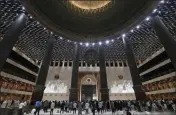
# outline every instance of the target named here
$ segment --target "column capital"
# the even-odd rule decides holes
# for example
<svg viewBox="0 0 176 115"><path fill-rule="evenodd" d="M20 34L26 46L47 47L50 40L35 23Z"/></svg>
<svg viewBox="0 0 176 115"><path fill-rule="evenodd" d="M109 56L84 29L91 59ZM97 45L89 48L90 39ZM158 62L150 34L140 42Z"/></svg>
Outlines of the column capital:
<svg viewBox="0 0 176 115"><path fill-rule="evenodd" d="M78 93L79 89L77 88L71 88L69 89L70 93Z"/></svg>
<svg viewBox="0 0 176 115"><path fill-rule="evenodd" d="M109 94L109 89L107 88L101 88L100 90L101 94Z"/></svg>
<svg viewBox="0 0 176 115"><path fill-rule="evenodd" d="M143 92L144 91L140 89L142 89L142 85L134 85L133 88L136 92L137 91Z"/></svg>
<svg viewBox="0 0 176 115"><path fill-rule="evenodd" d="M34 87L34 91L37 92L43 92L44 91L46 87L42 85L37 85Z"/></svg>
<svg viewBox="0 0 176 115"><path fill-rule="evenodd" d="M70 91L69 99L71 101L78 101L78 95L79 89L77 88L72 88L68 90Z"/></svg>

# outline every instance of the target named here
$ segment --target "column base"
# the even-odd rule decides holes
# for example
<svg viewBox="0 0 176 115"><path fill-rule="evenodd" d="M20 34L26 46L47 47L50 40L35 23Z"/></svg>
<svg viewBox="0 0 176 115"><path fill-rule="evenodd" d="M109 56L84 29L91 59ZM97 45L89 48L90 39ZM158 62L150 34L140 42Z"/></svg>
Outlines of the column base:
<svg viewBox="0 0 176 115"><path fill-rule="evenodd" d="M109 100L109 89L105 88L101 88L103 89L100 89L101 95L101 99L102 101L106 101Z"/></svg>
<svg viewBox="0 0 176 115"><path fill-rule="evenodd" d="M32 105L35 104L36 101L42 101L43 95L44 94L45 86L37 85L36 85L32 94L31 103Z"/></svg>
<svg viewBox="0 0 176 115"><path fill-rule="evenodd" d="M133 88L135 93L136 99L137 100L146 100L146 95L144 91L142 89L141 85L137 85L133 86Z"/></svg>
<svg viewBox="0 0 176 115"><path fill-rule="evenodd" d="M78 95L79 89L75 88L72 88L68 91L70 91L69 97L69 101L78 101Z"/></svg>

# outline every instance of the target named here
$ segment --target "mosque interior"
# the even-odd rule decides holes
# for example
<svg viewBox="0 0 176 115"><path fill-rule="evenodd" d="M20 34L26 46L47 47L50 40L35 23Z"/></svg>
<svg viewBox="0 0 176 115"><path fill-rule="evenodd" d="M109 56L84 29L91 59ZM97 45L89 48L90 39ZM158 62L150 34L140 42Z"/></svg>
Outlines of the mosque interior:
<svg viewBox="0 0 176 115"><path fill-rule="evenodd" d="M1 101L7 99L20 99L32 101L41 100L89 100L93 99L100 100L143 100L176 99L176 55L175 51L176 47L176 0L84 0L0 0L0 97Z"/></svg>

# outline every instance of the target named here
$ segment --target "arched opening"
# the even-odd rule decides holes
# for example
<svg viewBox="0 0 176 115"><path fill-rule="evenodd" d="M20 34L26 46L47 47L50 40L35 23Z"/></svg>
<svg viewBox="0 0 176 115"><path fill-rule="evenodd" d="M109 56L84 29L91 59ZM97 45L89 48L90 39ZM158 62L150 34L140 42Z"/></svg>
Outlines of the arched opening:
<svg viewBox="0 0 176 115"><path fill-rule="evenodd" d="M98 100L99 95L98 90L99 86L98 88L98 81L95 75L93 74L88 74L84 76L83 76L80 81L80 100L82 101L97 100Z"/></svg>

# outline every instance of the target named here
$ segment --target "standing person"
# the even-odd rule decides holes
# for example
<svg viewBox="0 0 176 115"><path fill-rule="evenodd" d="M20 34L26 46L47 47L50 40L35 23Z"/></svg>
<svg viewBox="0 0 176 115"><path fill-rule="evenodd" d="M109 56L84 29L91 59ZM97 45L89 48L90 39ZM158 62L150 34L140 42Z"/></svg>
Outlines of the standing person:
<svg viewBox="0 0 176 115"><path fill-rule="evenodd" d="M73 114L76 114L77 103L75 101L73 104Z"/></svg>
<svg viewBox="0 0 176 115"><path fill-rule="evenodd" d="M102 115L103 112L103 102L101 101L99 101L98 104L99 112L100 110Z"/></svg>
<svg viewBox="0 0 176 115"><path fill-rule="evenodd" d="M65 108L66 114L68 112L69 102L66 101L65 104Z"/></svg>
<svg viewBox="0 0 176 115"><path fill-rule="evenodd" d="M51 102L51 108L50 115L53 115L53 111L55 107L55 102L53 102L55 101Z"/></svg>
<svg viewBox="0 0 176 115"><path fill-rule="evenodd" d="M96 103L97 102L92 102L91 107L93 115L95 115Z"/></svg>
<svg viewBox="0 0 176 115"><path fill-rule="evenodd" d="M79 102L78 107L78 115L82 115L82 104L83 103Z"/></svg>
<svg viewBox="0 0 176 115"><path fill-rule="evenodd" d="M88 100L85 105L86 114L89 114L89 111L88 113L89 109L89 105Z"/></svg>
<svg viewBox="0 0 176 115"><path fill-rule="evenodd" d="M19 111L18 115L23 115L23 109L25 105L22 101L19 105Z"/></svg>
<svg viewBox="0 0 176 115"><path fill-rule="evenodd" d="M151 109L150 105L151 107L150 101L146 101L148 102L146 103L148 111L152 110Z"/></svg>
<svg viewBox="0 0 176 115"><path fill-rule="evenodd" d="M36 111L35 110L34 115L36 115L38 112L38 115L39 115L41 106L41 101L37 101L35 105Z"/></svg>
<svg viewBox="0 0 176 115"><path fill-rule="evenodd" d="M44 113L47 113L48 105L49 107L49 103L46 99L46 101L44 101L43 105L44 109Z"/></svg>
<svg viewBox="0 0 176 115"><path fill-rule="evenodd" d="M73 103L71 101L69 104L69 110L70 114L73 109Z"/></svg>
<svg viewBox="0 0 176 115"><path fill-rule="evenodd" d="M106 102L105 101L101 101L103 102L103 108L102 106L103 113L106 112Z"/></svg>
<svg viewBox="0 0 176 115"><path fill-rule="evenodd" d="M64 112L64 109L65 105L64 100L62 103L61 101L61 107L60 113L61 115L61 111L63 115Z"/></svg>
<svg viewBox="0 0 176 115"><path fill-rule="evenodd" d="M99 114L100 110L99 105L100 101L97 101L96 104L96 106L98 114Z"/></svg>
<svg viewBox="0 0 176 115"><path fill-rule="evenodd" d="M112 114L115 114L115 110L114 103L113 101L109 103L112 105L110 105L112 112Z"/></svg>
<svg viewBox="0 0 176 115"><path fill-rule="evenodd" d="M42 103L43 108L42 106L44 113L46 113L46 100L42 102Z"/></svg>

